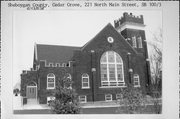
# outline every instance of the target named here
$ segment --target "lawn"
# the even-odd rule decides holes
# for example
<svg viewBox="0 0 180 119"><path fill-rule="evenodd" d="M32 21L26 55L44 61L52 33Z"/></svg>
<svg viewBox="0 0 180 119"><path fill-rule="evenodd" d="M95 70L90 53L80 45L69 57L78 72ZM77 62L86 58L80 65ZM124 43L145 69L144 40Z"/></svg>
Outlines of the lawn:
<svg viewBox="0 0 180 119"><path fill-rule="evenodd" d="M80 113L81 114L127 114L127 113L124 108L125 107L120 107L122 108L116 107L107 107L105 108L81 108ZM44 109L42 110L14 110L14 114L53 114L50 112L52 111L48 109ZM143 111L138 110L134 113L143 114L155 114L154 107L151 105L146 106L148 107L142 109ZM161 105L159 108L161 109ZM118 110L117 112L118 109L119 108L119 112Z"/></svg>

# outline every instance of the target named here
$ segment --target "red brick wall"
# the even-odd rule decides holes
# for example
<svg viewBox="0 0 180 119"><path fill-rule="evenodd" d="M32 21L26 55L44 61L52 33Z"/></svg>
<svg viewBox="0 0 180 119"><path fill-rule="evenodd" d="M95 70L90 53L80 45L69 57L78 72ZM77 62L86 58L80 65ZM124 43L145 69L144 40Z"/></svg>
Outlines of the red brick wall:
<svg viewBox="0 0 180 119"><path fill-rule="evenodd" d="M74 57L75 63L73 72L74 80L75 84L74 84L79 95L88 95L88 101L92 101L92 95L93 91L92 89L92 85L94 86L95 97L95 101L103 101L104 99L104 95L110 93L110 94L114 94L112 99L115 99L115 94L119 93L120 92L120 88L110 88L106 89L102 88L98 88L101 86L100 67L100 59L103 53L110 50L117 52L122 58L124 67L124 75L125 83L127 84L129 83L128 62L128 53L131 53L131 62L130 60L131 67L135 73L139 74L141 87L144 93L146 92L146 82L147 78L146 65L146 59L144 55L144 53L139 53L133 50L132 48L119 33L116 32L114 28L113 29L111 25L109 25L99 33L89 44L84 47L82 51L76 52ZM90 78L90 89L82 89L81 86L81 76L84 72L85 73L89 74ZM107 42L107 37L109 37L110 36L114 38L114 43L110 44L111 43ZM91 69L92 68L96 68L96 71L94 75L94 79L92 79L92 74ZM95 50L95 53L91 54L91 50ZM93 80L94 83L92 84L92 80Z"/></svg>
<svg viewBox="0 0 180 119"><path fill-rule="evenodd" d="M55 73L56 80L61 79L64 75L65 72L69 72L72 76L73 83L73 87L79 95L86 95L87 97L87 101L92 101L94 95L94 101L104 101L105 99L105 94L112 94L113 98L114 101L116 97L116 94L121 92L121 88L98 88L101 86L100 67L100 59L103 53L107 51L114 51L120 55L123 61L124 71L124 78L126 85L130 82L129 71L128 73L129 68L132 68L134 72L132 73L136 73L139 74L141 87L144 93L146 93L147 89L146 85L148 81L149 72L146 70L148 69L146 59L147 55L147 47L146 42L143 42L143 49L139 50L137 50L133 49L129 43L109 24L85 46L81 50L77 51L74 51L74 55L72 59L74 62L73 67L45 67L45 62L40 62L40 69L37 71L33 71L26 74L22 74L21 77L21 82L22 96L26 96L25 93L25 87L28 82L29 81L33 80L33 81L37 82L39 90L38 91L38 96L40 104L43 103L47 103L46 97L52 95L51 91L47 91L47 74L51 73ZM90 83L90 89L82 89L81 79L83 73L87 73L89 75ZM127 37L131 37L128 35L132 34L141 35L142 39L145 39L145 36L144 31L138 31L126 30L121 33L123 34L125 38ZM108 37L113 37L114 41L113 43L109 43L107 40ZM91 69L96 67L96 72L92 73ZM128 53L131 53L130 58L130 62L128 62ZM92 50L96 51L93 53L90 51ZM127 65L130 64L131 66Z"/></svg>

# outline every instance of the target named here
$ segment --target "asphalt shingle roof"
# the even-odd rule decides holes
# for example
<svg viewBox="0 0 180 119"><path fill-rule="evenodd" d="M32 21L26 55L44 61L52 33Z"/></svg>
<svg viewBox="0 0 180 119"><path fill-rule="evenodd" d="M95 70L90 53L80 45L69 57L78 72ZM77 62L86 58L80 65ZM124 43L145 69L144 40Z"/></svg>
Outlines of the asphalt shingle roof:
<svg viewBox="0 0 180 119"><path fill-rule="evenodd" d="M73 55L73 51L76 50L80 49L80 47L66 46L55 45L51 45L37 44L37 55L38 61L42 60L46 60L46 63L66 63L71 59Z"/></svg>

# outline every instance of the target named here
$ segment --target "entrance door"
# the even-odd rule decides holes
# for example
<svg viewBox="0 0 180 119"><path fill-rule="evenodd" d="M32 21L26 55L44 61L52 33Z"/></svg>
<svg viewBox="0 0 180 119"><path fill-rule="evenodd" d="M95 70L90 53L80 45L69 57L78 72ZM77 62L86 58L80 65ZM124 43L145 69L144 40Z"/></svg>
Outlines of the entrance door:
<svg viewBox="0 0 180 119"><path fill-rule="evenodd" d="M30 82L27 86L26 90L26 94L27 98L36 98L37 94L37 86L35 82Z"/></svg>
<svg viewBox="0 0 180 119"><path fill-rule="evenodd" d="M27 86L27 98L36 98L36 86Z"/></svg>

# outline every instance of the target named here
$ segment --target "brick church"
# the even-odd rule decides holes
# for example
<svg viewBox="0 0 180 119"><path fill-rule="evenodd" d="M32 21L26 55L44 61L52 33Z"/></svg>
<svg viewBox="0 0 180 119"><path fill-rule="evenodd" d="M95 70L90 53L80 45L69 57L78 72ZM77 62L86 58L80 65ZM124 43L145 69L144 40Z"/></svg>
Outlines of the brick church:
<svg viewBox="0 0 180 119"><path fill-rule="evenodd" d="M121 88L127 88L128 84L132 84L135 88L141 88L144 93L147 93L149 88L150 82L150 63L149 65L147 46L144 27L145 28L143 16L135 16L131 13L129 14L125 12L121 18L114 21L114 26L109 23L93 38L82 47L63 46L57 45L53 45L35 44L34 48L34 52L33 67L28 71L23 71L21 75L21 96L25 97L28 99L36 99L39 104L46 104L50 100L54 98L51 92L56 89L56 81L64 77L64 74L66 74L68 78L72 80L72 88L76 90L80 102L83 103L95 101L110 101L115 100L121 96Z"/></svg>

